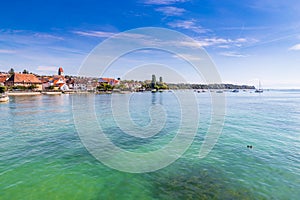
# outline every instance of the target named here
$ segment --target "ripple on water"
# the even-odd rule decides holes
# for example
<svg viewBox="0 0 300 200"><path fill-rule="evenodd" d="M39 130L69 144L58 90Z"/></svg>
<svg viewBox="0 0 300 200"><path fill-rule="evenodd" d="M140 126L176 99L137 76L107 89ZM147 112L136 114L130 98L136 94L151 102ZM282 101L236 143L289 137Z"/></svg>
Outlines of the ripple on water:
<svg viewBox="0 0 300 200"><path fill-rule="evenodd" d="M299 102L300 98L293 93L291 97L274 93L259 95L242 93L226 98L228 103L225 126L222 134L212 152L204 159L198 159L199 149L204 139L210 118L210 107L207 103L209 99L202 101L202 96L198 95L200 106L203 112L199 124L201 125L193 144L183 157L168 167L155 172L143 174L131 174L119 172L108 168L100 163L88 153L81 143L74 126L72 119L71 97L62 95L58 97L45 96L35 97L13 97L9 103L0 105L1 112L0 121L1 125L0 140L0 199L43 199L47 197L51 199L219 199L297 199L300 195L300 173ZM161 141L156 141L156 138L142 141L120 134L120 130L110 122L110 115L101 115L107 120L104 126L105 130L116 144L133 151L143 151L156 149L168 142L176 132L176 111L172 110L170 119L160 136L167 136ZM99 105L99 112L105 111L109 97L98 95L95 100ZM144 93L134 100L139 106L151 99L151 94ZM135 111L132 116L136 119L144 116L141 112ZM169 96L161 94L164 103L170 101ZM246 149L248 144L253 145L253 149ZM146 123L149 117L147 112L147 118L140 120ZM84 101L88 96L82 96Z"/></svg>

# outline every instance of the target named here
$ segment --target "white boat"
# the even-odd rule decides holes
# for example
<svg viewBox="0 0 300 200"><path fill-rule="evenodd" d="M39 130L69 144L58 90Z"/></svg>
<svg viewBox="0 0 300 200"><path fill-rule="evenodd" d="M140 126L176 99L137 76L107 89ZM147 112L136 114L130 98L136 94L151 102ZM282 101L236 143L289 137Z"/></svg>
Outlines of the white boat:
<svg viewBox="0 0 300 200"><path fill-rule="evenodd" d="M259 88L255 90L255 93L263 93L263 89L261 87L261 82L259 80Z"/></svg>
<svg viewBox="0 0 300 200"><path fill-rule="evenodd" d="M42 92L42 94L47 95L60 95L63 93L60 91L48 91L46 92Z"/></svg>
<svg viewBox="0 0 300 200"><path fill-rule="evenodd" d="M9 98L7 94L5 93L1 93L0 96L0 102L5 102L9 101Z"/></svg>

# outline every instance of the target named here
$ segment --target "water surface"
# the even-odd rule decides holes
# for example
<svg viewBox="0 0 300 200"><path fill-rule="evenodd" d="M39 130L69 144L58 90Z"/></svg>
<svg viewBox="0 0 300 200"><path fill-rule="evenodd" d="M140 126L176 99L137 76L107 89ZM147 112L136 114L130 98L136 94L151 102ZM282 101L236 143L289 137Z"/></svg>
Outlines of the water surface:
<svg viewBox="0 0 300 200"><path fill-rule="evenodd" d="M183 156L171 165L158 171L141 174L133 174L121 172L108 168L89 154L82 144L76 131L72 113L72 95L11 97L9 102L0 104L0 122L1 126L0 137L0 199L297 199L300 194L300 91L267 91L262 94L258 94L246 92L234 93L226 93L227 110L223 132L212 152L205 159L199 159L198 154L210 121L210 97L208 93L195 94L199 103L200 117L199 128L194 142ZM175 134L180 122L180 110L176 99L172 93L164 93L137 93L132 96L130 105L132 121L142 126L147 124L150 120L148 110L149 106L157 104L164 106L168 117L165 125L161 132L152 138L143 140L124 134L112 120L109 110L111 95L95 95L95 106L98 120L105 120L105 132L115 144L128 150L139 152L158 149L170 141ZM80 95L83 101L88 100L92 95ZM120 95L120 101L124 98ZM252 149L246 147L252 145Z"/></svg>

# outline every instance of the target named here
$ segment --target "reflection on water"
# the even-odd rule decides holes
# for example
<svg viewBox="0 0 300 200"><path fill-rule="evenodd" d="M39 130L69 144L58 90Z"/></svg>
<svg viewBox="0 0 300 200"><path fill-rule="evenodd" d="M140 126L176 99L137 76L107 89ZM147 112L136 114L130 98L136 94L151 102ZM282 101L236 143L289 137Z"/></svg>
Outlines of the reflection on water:
<svg viewBox="0 0 300 200"><path fill-rule="evenodd" d="M157 105L155 104L163 105L163 95L165 95L161 93L163 92L155 92L157 93L152 93L152 95L151 100L153 101L151 101L152 105Z"/></svg>

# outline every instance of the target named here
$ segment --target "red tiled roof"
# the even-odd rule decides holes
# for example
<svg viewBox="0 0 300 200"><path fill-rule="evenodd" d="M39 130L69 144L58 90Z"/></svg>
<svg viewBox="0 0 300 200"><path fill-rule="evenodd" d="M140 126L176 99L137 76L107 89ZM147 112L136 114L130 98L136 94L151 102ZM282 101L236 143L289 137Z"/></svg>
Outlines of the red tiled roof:
<svg viewBox="0 0 300 200"><path fill-rule="evenodd" d="M53 75L52 77L54 80L58 79L56 80L61 79L65 80L65 77L62 75Z"/></svg>
<svg viewBox="0 0 300 200"><path fill-rule="evenodd" d="M8 76L9 75L3 74L5 75L0 74L0 83L3 83L7 80Z"/></svg>
<svg viewBox="0 0 300 200"><path fill-rule="evenodd" d="M8 82L11 82L9 81L16 83L25 83L40 84L42 83L35 75L31 74L23 74L15 73L14 75L9 78Z"/></svg>
<svg viewBox="0 0 300 200"><path fill-rule="evenodd" d="M45 76L41 76L43 77L39 77L39 80L43 83L48 83L50 78L52 77Z"/></svg>
<svg viewBox="0 0 300 200"><path fill-rule="evenodd" d="M103 81L108 83L113 84L111 83L115 84L119 83L119 80L115 80L114 78L100 78L101 79L100 82L101 82L101 80Z"/></svg>
<svg viewBox="0 0 300 200"><path fill-rule="evenodd" d="M62 67L60 67L59 70L59 72L64 72Z"/></svg>

